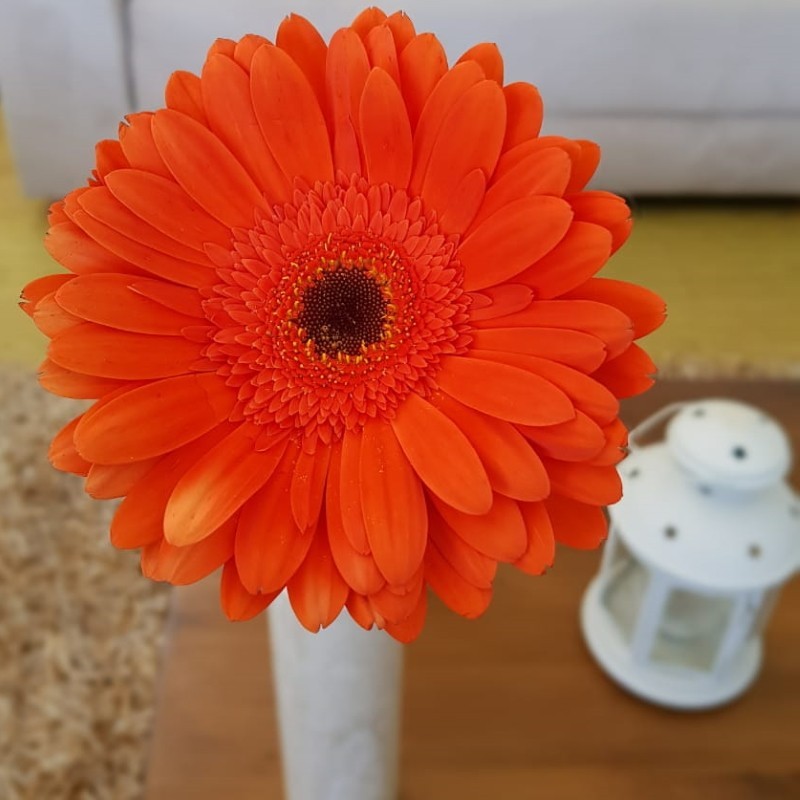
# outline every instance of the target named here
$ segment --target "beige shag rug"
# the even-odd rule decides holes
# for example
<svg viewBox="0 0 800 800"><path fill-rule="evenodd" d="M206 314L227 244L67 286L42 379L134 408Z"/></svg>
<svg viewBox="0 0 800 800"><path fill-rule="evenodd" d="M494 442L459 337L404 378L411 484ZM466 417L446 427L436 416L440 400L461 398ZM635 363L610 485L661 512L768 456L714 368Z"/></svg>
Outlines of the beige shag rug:
<svg viewBox="0 0 800 800"><path fill-rule="evenodd" d="M154 693L169 595L165 587L141 578L136 554L116 551L109 543L107 531L114 504L93 501L84 495L80 479L53 471L45 457L51 436L81 409L81 404L52 397L39 388L30 372L4 370L0 371L0 685L0 799L5 800L137 800L143 796L148 741L154 714Z"/></svg>

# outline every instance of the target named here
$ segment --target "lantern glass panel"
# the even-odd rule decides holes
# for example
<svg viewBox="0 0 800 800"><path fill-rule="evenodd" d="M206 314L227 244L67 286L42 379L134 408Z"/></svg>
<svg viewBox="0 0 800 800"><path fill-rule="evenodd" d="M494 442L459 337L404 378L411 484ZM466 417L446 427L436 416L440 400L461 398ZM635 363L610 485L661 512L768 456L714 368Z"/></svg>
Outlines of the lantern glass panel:
<svg viewBox="0 0 800 800"><path fill-rule="evenodd" d="M618 534L613 536L613 550L608 561L608 569L602 599L602 603L617 626L624 640L629 643L632 638L638 613L649 582L649 572L633 555Z"/></svg>
<svg viewBox="0 0 800 800"><path fill-rule="evenodd" d="M705 595L682 589L674 589L668 597L655 638L650 658L652 662L701 671L710 671L714 665L716 656L733 613L735 598L727 596Z"/></svg>
<svg viewBox="0 0 800 800"><path fill-rule="evenodd" d="M751 627L748 633L748 639L760 638L776 604L779 594L779 588L774 588L764 593L760 607L754 615Z"/></svg>

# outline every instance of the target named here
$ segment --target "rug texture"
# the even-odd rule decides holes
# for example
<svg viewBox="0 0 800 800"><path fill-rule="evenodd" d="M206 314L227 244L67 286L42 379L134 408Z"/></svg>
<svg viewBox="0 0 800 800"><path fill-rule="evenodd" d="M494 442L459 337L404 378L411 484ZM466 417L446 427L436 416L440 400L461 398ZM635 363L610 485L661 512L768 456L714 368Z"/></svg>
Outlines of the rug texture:
<svg viewBox="0 0 800 800"><path fill-rule="evenodd" d="M54 471L46 457L49 441L57 430L82 409L79 403L52 397L39 388L31 372L5 369L0 370L0 406L4 423L0 433L0 799L5 800L133 800L143 795L148 740L153 720L155 687L169 595L165 587L142 578L135 553L117 551L109 544L107 531L114 504L94 501L84 495L81 479Z"/></svg>

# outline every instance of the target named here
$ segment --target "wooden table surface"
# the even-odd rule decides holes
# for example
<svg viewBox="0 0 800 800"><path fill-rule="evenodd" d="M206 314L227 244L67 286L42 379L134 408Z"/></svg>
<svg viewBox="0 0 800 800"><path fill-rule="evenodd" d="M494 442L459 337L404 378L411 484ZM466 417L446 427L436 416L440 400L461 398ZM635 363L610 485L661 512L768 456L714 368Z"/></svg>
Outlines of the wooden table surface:
<svg viewBox="0 0 800 800"><path fill-rule="evenodd" d="M400 800L528 800L581 800L612 797L619 800L790 800L800 797L800 580L785 588L766 633L764 668L755 686L737 703L708 713L676 713L650 706L626 694L603 675L588 655L579 632L578 609L583 590L598 566L599 554L560 550L554 568L543 578L529 578L509 568L499 570L494 601L485 616L474 622L460 620L434 601L423 636L407 650ZM175 591L150 760L147 800L280 800L282 793L265 619L232 625L218 611L215 580ZM645 397L625 402L623 417L632 425L670 400L728 395L755 404L776 416L791 434L795 451L800 456L800 383L663 382ZM800 486L800 470L794 469L793 483Z"/></svg>

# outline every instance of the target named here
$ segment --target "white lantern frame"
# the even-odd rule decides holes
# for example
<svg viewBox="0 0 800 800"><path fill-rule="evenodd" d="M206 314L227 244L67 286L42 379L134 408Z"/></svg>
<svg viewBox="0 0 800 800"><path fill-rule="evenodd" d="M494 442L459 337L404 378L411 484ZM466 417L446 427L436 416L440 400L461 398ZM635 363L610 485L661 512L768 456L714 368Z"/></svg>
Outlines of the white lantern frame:
<svg viewBox="0 0 800 800"><path fill-rule="evenodd" d="M746 690L758 674L762 659L762 632L781 587L797 569L800 558L800 503L784 480L792 460L788 440L776 422L755 408L728 400L704 400L667 406L631 433L630 454L620 466L625 496L610 512L610 533L599 571L584 596L581 613L582 628L589 650L609 675L634 694L666 706L683 709L710 708L728 702ZM663 442L642 446L638 439L671 416Z"/></svg>

